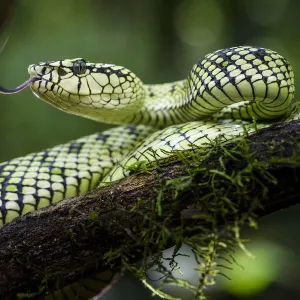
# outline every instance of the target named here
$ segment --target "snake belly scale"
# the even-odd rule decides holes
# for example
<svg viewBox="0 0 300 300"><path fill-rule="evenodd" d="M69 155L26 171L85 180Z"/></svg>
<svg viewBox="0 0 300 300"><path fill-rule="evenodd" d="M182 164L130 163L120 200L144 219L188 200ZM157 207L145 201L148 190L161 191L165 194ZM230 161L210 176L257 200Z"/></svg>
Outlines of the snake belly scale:
<svg viewBox="0 0 300 300"><path fill-rule="evenodd" d="M22 157L0 164L0 223L3 225L18 216L66 198L82 194L95 187L102 182L111 182L128 175L125 167L140 161L148 162L171 155L172 150L183 150L210 142L220 135L227 139L233 138L243 133L245 124L256 118L258 127L267 126L274 121L287 119L295 108L294 93L294 77L292 67L285 58L271 50L249 46L222 49L209 54L194 65L187 79L171 83L146 85L133 73L126 68L114 65L88 62L82 59L61 60L30 65L28 69L31 78L27 83L37 97L66 112L98 121L124 125L37 153ZM1 88L0 92L9 94L16 91ZM250 125L246 125L249 131L253 131Z"/></svg>

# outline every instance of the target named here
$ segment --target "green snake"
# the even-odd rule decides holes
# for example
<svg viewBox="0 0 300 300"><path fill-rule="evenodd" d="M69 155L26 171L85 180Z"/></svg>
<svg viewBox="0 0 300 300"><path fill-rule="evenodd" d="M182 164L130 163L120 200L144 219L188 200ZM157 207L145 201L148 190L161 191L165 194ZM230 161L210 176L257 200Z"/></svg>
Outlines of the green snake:
<svg viewBox="0 0 300 300"><path fill-rule="evenodd" d="M5 224L18 216L49 205L65 198L82 194L96 187L101 182L112 182L129 174L126 167L140 161L150 162L171 155L172 151L186 149L213 141L218 135L228 139L241 135L245 126L239 119L251 121L254 117L261 126L266 126L263 121L272 121L288 117L294 109L294 77L291 65L282 56L271 50L248 46L243 46L219 50L207 55L194 65L187 79L170 83L146 85L132 72L123 67L110 64L92 63L80 58L38 63L29 66L28 71L31 78L17 89L11 90L0 88L2 93L15 93L29 85L37 97L66 112L98 121L117 124L129 124L98 133L37 153L11 160L0 165L0 189L1 193L0 212L0 223Z"/></svg>
<svg viewBox="0 0 300 300"><path fill-rule="evenodd" d="M8 94L15 93L29 86L37 97L66 112L97 121L123 125L36 153L25 156L0 164L0 225L10 222L16 217L49 205L65 198L82 194L101 184L118 180L129 174L128 166L144 161L148 163L170 156L174 150L183 150L210 143L220 136L228 140L243 134L245 126L250 133L255 130L251 124L255 118L258 127L268 126L272 123L290 118L296 106L294 99L294 76L292 68L286 59L274 51L252 46L241 46L219 50L209 54L195 64L186 79L170 83L148 85L143 83L134 73L124 67L108 64L90 62L80 58L46 62L30 65L28 69L30 77L25 83L13 90L0 87L0 92Z"/></svg>

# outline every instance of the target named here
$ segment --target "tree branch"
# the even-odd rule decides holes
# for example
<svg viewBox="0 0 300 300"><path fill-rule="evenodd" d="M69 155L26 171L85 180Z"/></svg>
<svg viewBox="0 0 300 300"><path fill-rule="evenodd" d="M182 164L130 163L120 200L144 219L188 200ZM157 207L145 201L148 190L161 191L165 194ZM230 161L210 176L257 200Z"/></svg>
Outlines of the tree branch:
<svg viewBox="0 0 300 300"><path fill-rule="evenodd" d="M80 277L82 273L97 264L99 269L106 269L104 254L119 249L120 253L129 249L124 246L131 243L130 254L133 263L142 258L144 246L137 230L139 224L145 223L145 216L151 215L152 221L162 224L170 231L182 224L186 228L200 222L193 217L200 209L194 210L193 206L197 201L200 193L208 193L207 188L203 192L203 184L209 171L215 169L221 158L218 152L211 155L203 162L201 174L196 172L191 176L184 161L177 159L160 164L159 168L154 168L145 173L133 175L111 186L94 190L82 196L64 200L51 206L18 218L2 228L0 236L0 298L4 299L19 292L37 291L37 287L47 284L50 290L58 283L62 286L72 283ZM266 186L267 192L261 203L262 209L256 211L258 215L262 216L290 206L300 202L300 142L300 126L298 121L274 125L249 136L248 151L252 160L264 163L269 174L277 180L277 184L266 181L252 184L251 193L257 196L261 191L261 186ZM166 181L192 176L193 188L180 188L174 204L174 193L167 188ZM225 168L235 172L247 167L247 160L240 149L240 159L226 157L222 163ZM114 267L117 271L121 266L121 258L114 260ZM161 200L161 215L156 210L158 194ZM241 214L250 208L245 204L238 206ZM234 148L236 143L224 145L225 150ZM152 247L155 253L158 246L150 241L148 247ZM165 245L170 247L174 241L168 240ZM235 201L235 194L230 201Z"/></svg>

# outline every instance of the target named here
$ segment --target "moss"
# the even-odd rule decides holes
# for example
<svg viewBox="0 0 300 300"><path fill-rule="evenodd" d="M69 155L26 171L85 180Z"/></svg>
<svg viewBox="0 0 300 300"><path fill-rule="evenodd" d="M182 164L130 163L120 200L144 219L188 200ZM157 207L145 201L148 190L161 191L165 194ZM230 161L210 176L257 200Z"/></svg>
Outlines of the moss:
<svg viewBox="0 0 300 300"><path fill-rule="evenodd" d="M170 179L164 182L159 180L160 184L157 188L156 202L145 210L147 199L140 199L131 210L133 216L141 211L146 212L142 217L142 222L136 223L134 227L129 229L134 239L134 246L131 240L120 249L106 253L106 259L108 263L121 259L123 265L139 278L156 294L163 298L170 299L178 299L161 291L165 283L170 283L191 291L197 299L206 299L205 291L208 286L215 284L216 276L228 276L231 264L235 263L234 256L234 249L238 247L251 256L245 246L245 242L241 237L241 228L246 225L257 229L256 211L260 209L261 203L268 195L268 186L277 184L276 179L266 170L267 162L276 159L271 157L265 161L260 161L254 156L246 135L238 138L229 151L223 140L217 139L211 144L205 147L177 153L169 160L180 161L178 168L186 169L186 175ZM198 265L196 269L199 275L198 285L194 285L185 280L176 278L171 272L179 267L175 259L180 254L179 250L182 243L190 246ZM177 216L181 221L181 225L174 228L171 227L172 219L177 217L172 214L172 207L180 205L184 194L190 195L191 192L199 199L193 205L182 210L181 216ZM155 270L161 273L162 285L156 289L146 284L147 270ZM130 248L139 246L143 259L138 265L133 263ZM171 242L176 246L171 257L163 257L162 253ZM271 140L267 146L272 150L278 151L277 145ZM141 171L147 171L144 164L142 168L134 166L131 170ZM185 227L186 219L194 220L193 226ZM239 165L239 169L231 169L232 161ZM165 197L171 197L172 201L168 201L164 203ZM165 260L170 265L168 270L164 265ZM278 159L278 163L284 163L284 159ZM155 176L159 177L159 167ZM295 156L295 163L300 160ZM201 177L201 183L196 179ZM160 161L154 163L160 165ZM214 161L213 168L211 162Z"/></svg>
<svg viewBox="0 0 300 300"><path fill-rule="evenodd" d="M234 254L236 247L240 248L251 257L245 246L245 241L241 236L241 228L246 225L257 229L257 218L256 213L261 207L261 203L268 198L268 187L277 185L276 179L267 171L268 165L276 163L280 165L291 164L295 166L300 166L300 159L293 150L282 158L282 154L287 152L286 140L281 143L276 138L265 142L257 143L249 142L247 134L236 139L234 143L218 139L202 148L195 148L189 151L175 152L171 158L148 165L144 163L134 165L128 169L132 172L143 172L147 174L155 174L158 184L152 188L156 191L156 200L142 199L136 191L137 201L129 208L130 214L130 222L120 222L119 227L107 226L115 229L117 235L119 229L125 231L127 238L120 247L111 249L104 254L104 262L108 267L119 268L121 264L144 282L154 294L167 299L179 299L162 291L165 284L172 284L190 291L196 299L207 299L206 288L214 284L217 276L230 277L231 265L235 263ZM181 272L176 260L181 255L180 248L183 244L190 246L194 257L197 263L196 270L199 275L199 281L195 285L186 280L177 277L173 274L174 270ZM94 231L101 214L96 210L91 210L88 219L83 225L86 234L98 238ZM158 271L161 275L161 285L155 289L146 282L148 270ZM180 176L174 176L175 172L165 180L166 176L161 176L163 170L161 164L173 164L174 169L180 170ZM258 158L255 154L255 149L268 147L268 157ZM171 245L176 245L171 256L165 257L162 252ZM76 245L76 234L71 231L66 236ZM192 194L194 200L190 206L184 203ZM296 140L291 140L291 148L299 147ZM58 284L63 277L58 274L54 276ZM174 211L181 211L180 215L174 215ZM43 291L49 291L44 283ZM73 210L80 214L75 207ZM141 258L140 263L136 263Z"/></svg>
<svg viewBox="0 0 300 300"><path fill-rule="evenodd" d="M40 293L38 292L36 293L18 293L17 295L18 299L30 299L40 295Z"/></svg>

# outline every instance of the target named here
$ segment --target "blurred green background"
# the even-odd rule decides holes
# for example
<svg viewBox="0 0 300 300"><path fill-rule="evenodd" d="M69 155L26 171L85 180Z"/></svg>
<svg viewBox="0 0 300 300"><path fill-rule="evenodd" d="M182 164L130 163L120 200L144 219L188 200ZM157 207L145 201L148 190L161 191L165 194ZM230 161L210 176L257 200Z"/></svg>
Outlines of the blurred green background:
<svg viewBox="0 0 300 300"><path fill-rule="evenodd" d="M299 85L298 74L300 67L299 51L300 41L298 30L300 23L300 2L296 0L160 0L84 0L42 0L38 1L16 0L9 21L0 33L0 46L8 40L0 55L0 84L6 87L15 87L28 78L27 65L41 61L80 57L97 62L113 63L125 66L132 70L146 83L154 83L178 80L186 77L193 64L200 58L211 51L236 45L249 44L273 49L286 56L293 66L296 74L296 91ZM258 249L257 261L249 262L242 259L245 270L236 276L236 281L221 283L218 289L213 290L215 299L282 299L284 295L294 299L300 298L300 292L297 286L300 264L297 254L300 248L300 244L297 234L300 225L297 221L300 209L296 207L263 219L260 223L260 228L252 237L253 243L248 247ZM1 138L0 161L23 155L99 131L110 126L63 113L34 97L29 89L17 95L0 95L1 106L0 113L0 134ZM124 288L129 298L135 291L136 299L142 299L144 290L137 282L127 278L107 299L124 299ZM183 266L188 266L187 271L194 269L192 263L184 261ZM249 273L251 278L240 280Z"/></svg>

